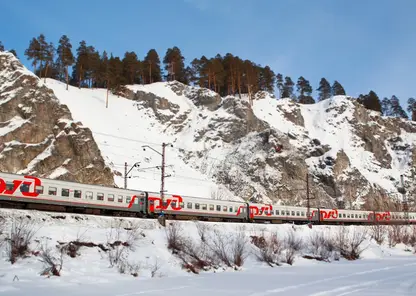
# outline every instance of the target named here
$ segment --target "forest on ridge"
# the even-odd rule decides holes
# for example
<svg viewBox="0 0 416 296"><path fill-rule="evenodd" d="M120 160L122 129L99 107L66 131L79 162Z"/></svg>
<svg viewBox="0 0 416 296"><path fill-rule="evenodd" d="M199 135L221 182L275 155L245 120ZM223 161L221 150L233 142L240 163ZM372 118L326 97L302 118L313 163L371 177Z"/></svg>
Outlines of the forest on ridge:
<svg viewBox="0 0 416 296"><path fill-rule="evenodd" d="M309 80L302 76L295 81L289 76L274 72L269 66L262 66L252 61L238 57L230 53L223 55L218 54L213 57L202 56L194 59L186 66L184 57L178 47L168 48L162 60L158 53L155 49L150 49L141 60L134 51L126 52L123 57L116 56L104 50L100 53L95 47L82 40L75 51L68 36L64 35L59 39L57 46L47 41L44 33L29 40L29 44L24 54L33 66L35 74L42 78L52 78L66 83L73 86L91 88L105 88L116 91L129 84L147 84L157 82L175 80L188 85L194 85L210 89L218 93L222 96L247 94L251 97L260 90L273 93L277 90L280 98L290 98L301 104L313 104L317 101L321 101L336 95L346 95L346 91L339 81L334 80L332 84L325 78L321 78L316 89L318 95L316 99L312 95L313 89ZM356 99L368 109L380 112L384 115L409 119L408 111L412 120L416 121L416 102L414 98L408 98L405 112L398 98L394 95L389 98L380 99L373 90L366 94L362 94ZM4 47L0 40L0 51L5 51ZM16 51L10 50L13 54L17 57Z"/></svg>

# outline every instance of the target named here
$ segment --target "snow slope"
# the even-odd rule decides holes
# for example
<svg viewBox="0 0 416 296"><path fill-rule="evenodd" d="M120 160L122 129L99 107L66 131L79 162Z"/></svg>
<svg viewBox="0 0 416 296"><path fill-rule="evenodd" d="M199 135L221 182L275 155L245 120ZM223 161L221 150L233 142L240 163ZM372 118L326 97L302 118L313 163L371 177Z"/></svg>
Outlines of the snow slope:
<svg viewBox="0 0 416 296"><path fill-rule="evenodd" d="M180 139L181 135L176 135L172 132L165 131L165 126L159 123L149 111L137 108L134 101L121 97L109 94L109 107L105 108L106 90L102 89L80 89L70 86L67 92L65 84L51 79L47 79L47 86L52 89L62 104L67 104L75 121L80 121L91 130L104 158L109 166L124 175L124 163L128 162L128 171L136 162L140 162L140 169L134 168L129 175L128 184L129 188L149 191L160 192L160 176L161 156L157 152L162 153L162 142L173 143L174 147L167 146L166 151L166 174L172 175L166 179L165 188L167 193L187 196L211 197L211 192L216 190L217 185L200 173L186 165L178 156L178 148L184 148L183 143L192 144L190 139ZM181 107L179 114L189 111L196 112L189 102L182 97L177 96L174 92L167 88L165 83L156 83L145 87L147 91L156 93ZM116 184L120 187L124 187L124 177L115 176ZM152 147L156 152L149 149L143 151L144 144ZM144 89L136 85L136 89ZM179 140L179 146L175 145Z"/></svg>
<svg viewBox="0 0 416 296"><path fill-rule="evenodd" d="M115 176L116 185L123 187L124 162L128 163L129 170L135 162L140 162L140 169L134 168L129 175L128 188L160 192L160 185L161 143L166 142L173 143L173 147L166 148L167 175L165 189L168 193L211 198L221 189L228 199L240 199L237 192L232 193L220 185L216 185L212 179L211 167L231 162L230 152L239 150L239 155L244 155L248 163L255 162L257 158L264 162L267 155L256 150L256 140L249 134L236 146L221 140L222 127L226 128L227 121L239 122L240 118L221 107L213 111L197 105L190 97L200 88L186 87L181 96L171 88L175 85L163 82L154 83L149 85L130 85L126 87L134 92L138 91L151 94L164 99L178 109L174 112L168 108L157 108L157 114L171 118L165 123L160 122L151 107L143 108L142 103L109 94L109 108L105 108L106 89L80 89L70 86L67 92L65 84L48 78L46 85L53 90L60 102L67 105L73 116L75 121L79 121L92 130L95 139L108 165L119 174ZM357 198L363 197L374 183L390 193L396 193L400 174L411 175L411 148L402 151L393 151L390 144L381 142L387 149L392 158L390 168L382 167L372 152L365 150L363 140L356 135L356 120L354 113L357 107L345 96L337 96L312 105L302 105L293 103L290 99L277 100L267 95L264 99L254 100L252 108L255 116L268 124L289 139L291 145L301 152L314 139L318 139L322 144L331 147L323 156L306 158L306 163L312 173L316 172L321 175L333 175L332 168L318 168L327 156L336 159L337 153L342 151L348 156L350 164L339 178L344 178L349 172L358 171L367 181L368 186L360 189ZM265 182L272 182L275 178L279 182L281 173L278 169L267 166L263 173ZM398 135L402 138L402 144L414 147L416 135L399 129ZM267 199L265 185L254 182L245 176L239 177ZM303 123L298 125L287 117L296 113ZM188 151L193 153L186 163L182 160ZM150 146L158 152L149 149L143 151L142 145ZM247 99L244 95L242 99L234 98L238 104ZM213 92L206 90L205 96L215 96ZM238 162L231 165L230 172L240 164ZM176 122L181 122L181 127L178 131ZM281 157L285 156L288 151L283 150ZM203 136L197 141L200 131ZM377 123L368 122L364 124L373 125ZM196 156L198 151L202 156ZM221 98L223 102L228 98Z"/></svg>
<svg viewBox="0 0 416 296"><path fill-rule="evenodd" d="M390 248L385 245L379 246L372 240L367 239L363 245L365 249L360 260L356 261L339 260L328 263L304 259L297 255L293 266L285 264L279 267L272 268L256 260L254 248L248 246L246 261L240 270L218 269L215 274L211 271L195 275L185 272L181 267L181 262L167 248L166 231L154 220L146 220L125 218L121 226L133 228L138 225L142 234L134 246L134 251L129 252L127 259L129 264L137 266L138 277L134 277L129 274L120 274L115 267L111 268L107 255L98 247L81 247L76 258L64 255L61 276L48 278L39 274L44 268L39 256L32 255L26 259L19 259L12 266L8 260L5 244L0 251L0 295L112 295L177 295L243 295L258 296L291 294L295 296L308 295L383 295L396 291L396 295L412 295L416 292L414 282L416 258L411 252L406 252L404 246L398 245L394 248ZM20 217L29 216L25 218L36 231L31 244L32 254L45 248L50 248L54 256L58 255L56 247L61 242L69 242L77 239L82 242L105 243L117 236L111 235L112 228L119 219L108 217L50 213L31 211L15 211L2 209L0 213L6 220L5 235L9 233L11 223L18 221ZM247 238L251 235L269 235L276 233L281 240L291 231L308 245L309 236L316 232L337 235L336 227L315 226L311 229L301 226L281 225L246 225L244 229L239 225L228 223L201 223L217 230L225 237L230 237L238 230L243 231ZM185 234L193 239L199 238L195 222L179 222ZM124 230L119 240L124 241L127 237ZM360 227L349 227L352 231Z"/></svg>

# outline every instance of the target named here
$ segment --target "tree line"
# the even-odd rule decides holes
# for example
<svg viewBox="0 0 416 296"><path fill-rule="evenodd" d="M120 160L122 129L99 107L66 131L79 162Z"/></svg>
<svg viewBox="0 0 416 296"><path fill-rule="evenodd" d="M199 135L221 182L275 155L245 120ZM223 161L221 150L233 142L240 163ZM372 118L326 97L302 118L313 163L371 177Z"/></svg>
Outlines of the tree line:
<svg viewBox="0 0 416 296"><path fill-rule="evenodd" d="M312 95L313 89L310 82L301 75L295 83L291 77L276 73L268 66L262 66L251 61L228 53L223 56L219 54L211 58L204 56L192 60L188 66L185 65L185 58L178 47L168 48L162 61L155 49L150 49L141 61L134 51L124 53L123 57L113 56L112 52L108 54L105 50L100 53L94 46L87 44L85 40L80 41L74 54L70 39L65 34L59 39L57 48L52 42L47 41L44 34L40 34L37 38L32 38L24 54L32 64L35 74L42 78L51 78L65 82L69 85L91 88L104 88L116 90L125 85L132 84L147 84L157 82L175 80L190 85L195 85L213 90L222 96L248 94L250 98L259 91L265 91L273 93L277 89L281 98L290 98L301 104L315 104L315 99ZM367 94L361 94L356 100L368 109L380 112L384 115L409 118L396 96L380 99L373 90ZM346 95L346 91L339 81L335 80L332 84L325 78L321 78L317 90L317 101L321 101L336 95ZM411 115L412 120L416 120L416 104L414 98L409 98L407 110ZM0 41L0 51L5 49ZM13 54L17 56L15 50Z"/></svg>

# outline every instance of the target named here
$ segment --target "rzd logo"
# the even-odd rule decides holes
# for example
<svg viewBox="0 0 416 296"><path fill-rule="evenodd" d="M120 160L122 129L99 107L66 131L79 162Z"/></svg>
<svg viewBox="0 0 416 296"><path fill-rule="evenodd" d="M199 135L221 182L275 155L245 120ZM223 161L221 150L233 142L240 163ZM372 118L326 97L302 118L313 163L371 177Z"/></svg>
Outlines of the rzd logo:
<svg viewBox="0 0 416 296"><path fill-rule="evenodd" d="M33 191L21 191L20 189L21 194L26 197L36 197L40 194L36 192L36 188L37 186L41 186L41 182L38 178L30 176L26 176L23 178L30 179L32 180L30 181L18 180L13 180L13 188L7 190L6 181L0 178L0 194L11 195L13 195L16 191L19 188L23 185L27 185L30 189L30 185L34 184Z"/></svg>

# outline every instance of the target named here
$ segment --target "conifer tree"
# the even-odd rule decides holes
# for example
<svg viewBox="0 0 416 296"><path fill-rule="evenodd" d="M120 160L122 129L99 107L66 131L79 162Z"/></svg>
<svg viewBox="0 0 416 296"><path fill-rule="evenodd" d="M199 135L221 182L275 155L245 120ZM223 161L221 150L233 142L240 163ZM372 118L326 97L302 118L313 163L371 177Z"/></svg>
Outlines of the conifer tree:
<svg viewBox="0 0 416 296"><path fill-rule="evenodd" d="M175 80L184 83L188 83L185 71L185 66L184 61L185 59L182 54L179 48L175 46L172 48L168 48L162 63L166 64L165 65L165 69L167 73L166 78L167 81L171 81Z"/></svg>
<svg viewBox="0 0 416 296"><path fill-rule="evenodd" d="M331 93L332 93L331 87L329 83L325 78L321 78L320 83L319 81L319 86L317 89L318 93L319 91L318 97L318 101L322 101L331 97Z"/></svg>
<svg viewBox="0 0 416 296"><path fill-rule="evenodd" d="M311 95L312 91L312 88L308 80L306 80L302 75L298 80L296 86L297 86L297 90L299 94L298 100L299 98L299 103L306 104L314 104L315 102Z"/></svg>
<svg viewBox="0 0 416 296"><path fill-rule="evenodd" d="M331 89L332 93L333 96L342 95L346 95L346 93L343 87L338 81L334 81L334 82Z"/></svg>
<svg viewBox="0 0 416 296"><path fill-rule="evenodd" d="M146 73L145 78L146 83L148 84L162 81L160 62L159 56L155 49L150 49L152 50L149 50L145 58L144 59L143 64Z"/></svg>
<svg viewBox="0 0 416 296"><path fill-rule="evenodd" d="M279 97L282 98L283 98L284 87L283 76L282 74L278 73L276 76L276 80L277 86L279 93Z"/></svg>
<svg viewBox="0 0 416 296"><path fill-rule="evenodd" d="M4 46L0 40L0 51L4 51L4 49L5 51Z"/></svg>
<svg viewBox="0 0 416 296"><path fill-rule="evenodd" d="M37 39L36 38L32 38L32 40L30 40L29 46L25 51L24 55L26 56L28 60L32 60L32 66L34 67L34 71L36 74L37 66L39 59L40 45Z"/></svg>
<svg viewBox="0 0 416 296"><path fill-rule="evenodd" d="M88 66L88 48L86 43L83 39L79 44L79 46L76 51L77 51L77 56L75 66L75 71L72 73L76 73L74 78L78 83L78 87L81 88L81 85L86 78L87 74Z"/></svg>
<svg viewBox="0 0 416 296"><path fill-rule="evenodd" d="M392 116L397 117L408 119L408 115L407 114L403 109L398 98L394 95L393 95L390 100L391 106Z"/></svg>
<svg viewBox="0 0 416 296"><path fill-rule="evenodd" d="M289 76L286 76L285 79L284 85L283 87L282 98L293 98L293 90L294 84L292 80Z"/></svg>
<svg viewBox="0 0 416 296"><path fill-rule="evenodd" d="M47 63L49 62L51 54L50 52L51 48L50 44L48 44L44 35L45 34L40 34L37 39L39 46L39 47L37 51L37 57L40 62L39 75L40 78L42 78L42 73L45 69L44 73L46 74L47 70Z"/></svg>
<svg viewBox="0 0 416 296"><path fill-rule="evenodd" d="M123 65L124 79L125 80L127 84L135 84L139 82L140 63L137 56L135 52L126 52L122 61Z"/></svg>
<svg viewBox="0 0 416 296"><path fill-rule="evenodd" d="M370 91L368 95L366 95L363 97L363 101L362 103L366 109L373 110L378 112L382 112L382 106L378 96L377 95L374 91Z"/></svg>
<svg viewBox="0 0 416 296"><path fill-rule="evenodd" d="M382 99L381 106L381 110L383 115L386 116L392 116L392 109L390 100L386 97Z"/></svg>
<svg viewBox="0 0 416 296"><path fill-rule="evenodd" d="M16 51L13 49L9 50L9 52L13 54L17 59L18 57ZM0 51L1 51L1 50L0 49Z"/></svg>
<svg viewBox="0 0 416 296"><path fill-rule="evenodd" d="M264 90L270 93L273 93L274 91L274 86L276 81L276 77L274 72L273 72L269 66L265 66L267 67L261 68L260 69L259 74L260 72L260 89Z"/></svg>
<svg viewBox="0 0 416 296"><path fill-rule="evenodd" d="M413 98L409 98L407 104L408 102L408 106L407 110L411 115L411 117L412 121L416 121L416 100Z"/></svg>
<svg viewBox="0 0 416 296"><path fill-rule="evenodd" d="M68 68L74 64L75 60L72 51L72 44L70 43L70 39L65 35L64 35L59 39L59 44L57 50L58 59L59 63L64 71L65 78L66 84L66 90L68 90L69 78L69 73Z"/></svg>

